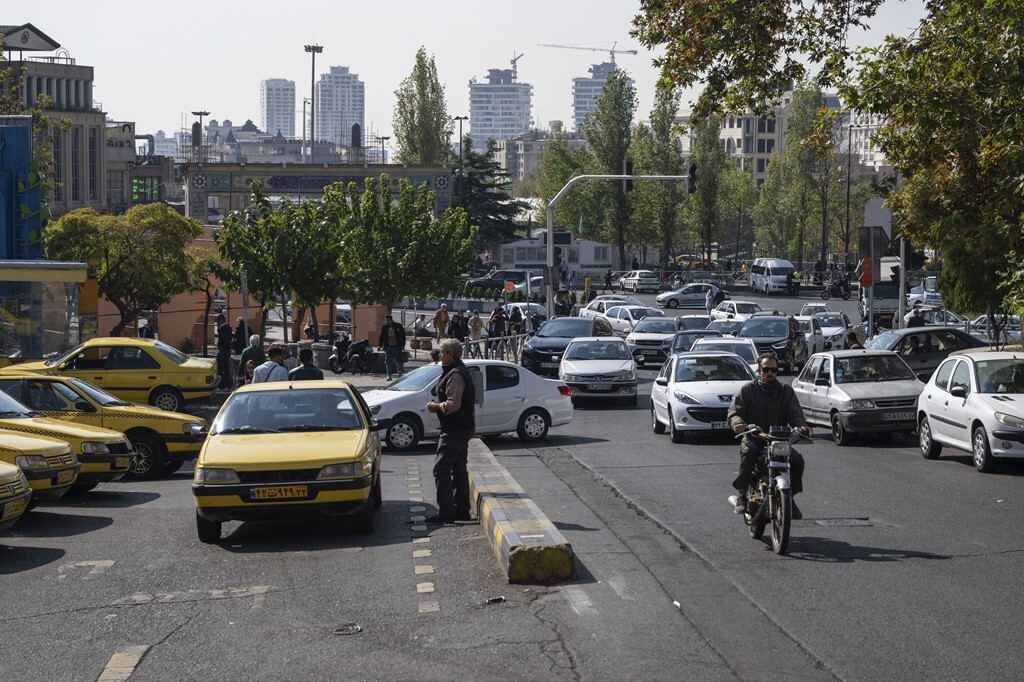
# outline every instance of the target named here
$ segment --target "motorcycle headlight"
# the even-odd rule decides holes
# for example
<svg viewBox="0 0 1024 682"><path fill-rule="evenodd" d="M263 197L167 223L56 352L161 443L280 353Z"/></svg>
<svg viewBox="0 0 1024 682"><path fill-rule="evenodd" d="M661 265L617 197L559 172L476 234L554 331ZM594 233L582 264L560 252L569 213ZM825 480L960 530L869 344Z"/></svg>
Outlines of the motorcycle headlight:
<svg viewBox="0 0 1024 682"><path fill-rule="evenodd" d="M1021 428L1024 427L1024 419L1016 416L1004 413L996 412L994 415L995 419L1001 423L1008 426Z"/></svg>
<svg viewBox="0 0 1024 682"><path fill-rule="evenodd" d="M696 405L701 404L700 401L685 393L677 390L672 393L676 399L685 404Z"/></svg>
<svg viewBox="0 0 1024 682"><path fill-rule="evenodd" d="M109 454L109 449L106 443L99 442L83 442L81 448L83 454Z"/></svg>
<svg viewBox="0 0 1024 682"><path fill-rule="evenodd" d="M322 467L317 477L318 479L335 478L348 478L364 476L364 469L361 462L350 462L350 463L330 465Z"/></svg>
<svg viewBox="0 0 1024 682"><path fill-rule="evenodd" d="M48 465L45 457L37 455L23 455L15 457L15 464L22 469L31 469L44 468Z"/></svg>
<svg viewBox="0 0 1024 682"><path fill-rule="evenodd" d="M875 405L872 400L862 399L857 399L849 401L850 409L856 410L867 409L874 409Z"/></svg>
<svg viewBox="0 0 1024 682"><path fill-rule="evenodd" d="M787 442L776 441L769 444L769 454L771 457L782 456L788 456L791 454L792 450L791 444Z"/></svg>
<svg viewBox="0 0 1024 682"><path fill-rule="evenodd" d="M224 484L239 483L240 481L236 472L229 469L207 468L196 468L194 479L195 483L220 484Z"/></svg>

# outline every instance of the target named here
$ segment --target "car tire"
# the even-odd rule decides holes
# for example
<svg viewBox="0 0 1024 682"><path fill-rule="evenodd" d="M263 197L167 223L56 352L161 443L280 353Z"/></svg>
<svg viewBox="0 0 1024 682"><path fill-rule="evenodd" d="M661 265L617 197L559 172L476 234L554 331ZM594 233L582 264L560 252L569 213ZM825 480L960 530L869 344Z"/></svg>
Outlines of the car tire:
<svg viewBox="0 0 1024 682"><path fill-rule="evenodd" d="M126 433L134 451L129 468L124 477L127 480L152 480L164 474L167 458L164 444L152 434L140 431L130 431Z"/></svg>
<svg viewBox="0 0 1024 682"><path fill-rule="evenodd" d="M942 446L934 440L929 421L925 414L919 419L918 430L919 445L922 456L926 459L933 460L940 457Z"/></svg>
<svg viewBox="0 0 1024 682"><path fill-rule="evenodd" d="M977 471L983 473L991 473L996 467L996 461L992 454L986 429L980 425L972 431L972 442L973 462Z"/></svg>
<svg viewBox="0 0 1024 682"><path fill-rule="evenodd" d="M422 430L417 419L407 414L400 414L393 419L391 425L386 432L385 441L389 448L396 451L408 450L416 445L422 437Z"/></svg>
<svg viewBox="0 0 1024 682"><path fill-rule="evenodd" d="M685 442L685 432L676 428L674 418L670 408L668 414L668 426L671 443L680 444Z"/></svg>
<svg viewBox="0 0 1024 682"><path fill-rule="evenodd" d="M843 425L842 420L838 412L834 412L831 416L831 428L833 441L837 446L842 447L850 445L852 439L850 434L846 430Z"/></svg>
<svg viewBox="0 0 1024 682"><path fill-rule="evenodd" d="M372 498L374 507L378 508L382 506L383 502L382 491L382 485L379 475L376 482L373 488L372 494Z"/></svg>
<svg viewBox="0 0 1024 682"><path fill-rule="evenodd" d="M666 426L658 420L653 400L652 399L651 405L651 409L652 429L654 433L660 435L666 433Z"/></svg>
<svg viewBox="0 0 1024 682"><path fill-rule="evenodd" d="M169 386L160 386L153 390L150 396L149 403L154 406L162 410L172 412L176 412L180 411L184 404L184 400L179 390Z"/></svg>
<svg viewBox="0 0 1024 682"><path fill-rule="evenodd" d="M220 541L221 537L222 523L205 519L200 516L198 511L196 511L196 522L197 534L200 541L204 543L215 543Z"/></svg>
<svg viewBox="0 0 1024 682"><path fill-rule="evenodd" d="M375 528L376 508L372 498L374 494L371 490L371 494L362 509L352 517L352 529L355 533L362 534L368 534L373 532ZM379 486L380 482L378 478L374 486Z"/></svg>
<svg viewBox="0 0 1024 682"><path fill-rule="evenodd" d="M666 306L671 309L675 309L679 307L679 302L673 298L669 298L666 302Z"/></svg>
<svg viewBox="0 0 1024 682"><path fill-rule="evenodd" d="M535 408L531 408L523 413L518 423L517 432L520 439L525 442L534 442L542 440L547 436L549 428L549 421L547 416L542 410Z"/></svg>

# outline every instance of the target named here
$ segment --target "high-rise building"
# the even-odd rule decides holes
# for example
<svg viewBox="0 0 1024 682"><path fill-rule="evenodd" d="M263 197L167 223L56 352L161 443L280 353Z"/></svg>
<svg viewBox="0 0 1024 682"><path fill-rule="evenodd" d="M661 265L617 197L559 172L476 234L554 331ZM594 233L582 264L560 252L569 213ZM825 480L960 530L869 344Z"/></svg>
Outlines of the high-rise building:
<svg viewBox="0 0 1024 682"><path fill-rule="evenodd" d="M588 70L592 75L588 77L573 78L573 94L574 130L580 132L587 113L596 109L597 104L609 75L617 66L611 62L592 65ZM634 80L628 79L628 84L634 87Z"/></svg>
<svg viewBox="0 0 1024 682"><path fill-rule="evenodd" d="M280 134L287 138L295 138L295 114L296 110L295 89L295 82L290 80L274 78L261 80L260 94L261 129L273 135Z"/></svg>
<svg viewBox="0 0 1024 682"><path fill-rule="evenodd" d="M470 98L469 119L473 150L479 152L486 150L487 139L492 138L499 142L509 140L529 132L532 122L532 85L517 82L516 69L489 69L486 83L478 83L473 80L469 82Z"/></svg>
<svg viewBox="0 0 1024 682"><path fill-rule="evenodd" d="M366 147L365 130L365 84L359 80L358 75L350 72L349 67L331 66L329 73L321 74L320 79L316 84L316 100L315 133L319 141L332 143L341 147L355 146L352 139L352 128L354 124L359 124L361 139L357 141L358 146Z"/></svg>

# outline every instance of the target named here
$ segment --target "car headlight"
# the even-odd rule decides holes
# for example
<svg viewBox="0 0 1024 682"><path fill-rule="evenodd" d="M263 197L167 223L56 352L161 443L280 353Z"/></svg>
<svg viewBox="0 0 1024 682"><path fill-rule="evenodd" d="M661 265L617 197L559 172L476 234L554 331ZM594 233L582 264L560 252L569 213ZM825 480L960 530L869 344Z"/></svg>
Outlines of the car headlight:
<svg viewBox="0 0 1024 682"><path fill-rule="evenodd" d="M34 455L24 455L15 457L15 464L19 467L25 469L31 469L44 468L48 466L46 458L44 456Z"/></svg>
<svg viewBox="0 0 1024 682"><path fill-rule="evenodd" d="M786 350L788 347L788 342L784 341L785 342L776 343L772 344L772 348L776 349L777 350Z"/></svg>
<svg viewBox="0 0 1024 682"><path fill-rule="evenodd" d="M696 405L702 404L696 399L681 391L678 390L673 392L674 397L681 402L685 404Z"/></svg>
<svg viewBox="0 0 1024 682"><path fill-rule="evenodd" d="M318 479L335 478L347 478L364 476L364 468L362 462L352 462L350 463L330 465L322 467L317 477Z"/></svg>
<svg viewBox="0 0 1024 682"><path fill-rule="evenodd" d="M204 431L204 427L198 422L184 422L182 425L182 432L186 435L203 435Z"/></svg>
<svg viewBox="0 0 1024 682"><path fill-rule="evenodd" d="M856 399L849 402L850 409L856 410L865 409L874 409L875 405L872 400L862 399Z"/></svg>
<svg viewBox="0 0 1024 682"><path fill-rule="evenodd" d="M236 472L230 469L206 468L197 468L194 479L196 483L222 484L235 483L239 483L240 481Z"/></svg>
<svg viewBox="0 0 1024 682"><path fill-rule="evenodd" d="M109 454L110 451L106 443L99 442L83 442L81 448L83 454Z"/></svg>
<svg viewBox="0 0 1024 682"><path fill-rule="evenodd" d="M571 382L578 382L582 381L582 377L579 375L565 374L561 379L562 381Z"/></svg>
<svg viewBox="0 0 1024 682"><path fill-rule="evenodd" d="M20 473L20 481L23 488L28 488L29 486L28 480L26 476L22 473Z"/></svg>
<svg viewBox="0 0 1024 682"><path fill-rule="evenodd" d="M1015 427L1024 427L1024 419L1010 414L995 412L994 417L996 420L1005 425Z"/></svg>
<svg viewBox="0 0 1024 682"><path fill-rule="evenodd" d="M616 376L615 380L620 381L633 381L637 379L635 373L629 372L622 372Z"/></svg>

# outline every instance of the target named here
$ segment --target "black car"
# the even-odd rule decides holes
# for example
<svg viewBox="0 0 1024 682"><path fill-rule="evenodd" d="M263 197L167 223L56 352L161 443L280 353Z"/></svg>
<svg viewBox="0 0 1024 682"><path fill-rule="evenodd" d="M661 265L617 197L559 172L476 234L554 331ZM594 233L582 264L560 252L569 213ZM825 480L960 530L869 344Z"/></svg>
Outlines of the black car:
<svg viewBox="0 0 1024 682"><path fill-rule="evenodd" d="M866 344L866 348L895 351L923 381L927 381L936 368L947 356L956 351L971 348L988 347L988 343L956 327L944 326L926 326L900 329L886 332L877 336Z"/></svg>
<svg viewBox="0 0 1024 682"><path fill-rule="evenodd" d="M521 365L536 374L557 376L561 360L566 347L573 338L593 336L615 336L614 331L605 318L595 317L584 318L578 317L557 317L544 323L536 334L524 346L521 357Z"/></svg>
<svg viewBox="0 0 1024 682"><path fill-rule="evenodd" d="M527 271L505 270L495 270L480 278L469 279L466 284L467 289L480 288L486 290L505 289L505 281L510 281L517 285L526 282Z"/></svg>
<svg viewBox="0 0 1024 682"><path fill-rule="evenodd" d="M754 341L759 354L771 353L777 357L781 371L794 372L801 368L808 359L808 351L805 334L801 331L797 320L791 316L775 315L757 315L747 320L735 335L740 338L749 338Z"/></svg>
<svg viewBox="0 0 1024 682"><path fill-rule="evenodd" d="M690 329L676 332L671 345L671 353L678 353L690 351L692 346L695 341L701 338L721 338L725 335L718 331L705 329Z"/></svg>

